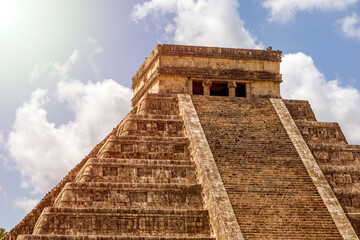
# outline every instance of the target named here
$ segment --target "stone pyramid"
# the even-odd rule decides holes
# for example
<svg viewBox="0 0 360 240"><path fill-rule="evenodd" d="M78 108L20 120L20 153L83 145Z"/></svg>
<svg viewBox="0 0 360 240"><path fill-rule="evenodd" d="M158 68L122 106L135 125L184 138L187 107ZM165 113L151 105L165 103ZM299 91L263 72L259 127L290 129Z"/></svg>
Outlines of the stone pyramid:
<svg viewBox="0 0 360 240"><path fill-rule="evenodd" d="M317 122L308 101L283 100L280 95L280 84L282 80L280 73L281 51L255 50L169 45L158 45L145 61L133 78L133 109L105 139L100 143L51 191L40 202L26 217L5 236L5 240L44 240L48 239L69 240L105 239L158 240L265 239L357 239L360 234L360 147L348 144L338 124Z"/></svg>

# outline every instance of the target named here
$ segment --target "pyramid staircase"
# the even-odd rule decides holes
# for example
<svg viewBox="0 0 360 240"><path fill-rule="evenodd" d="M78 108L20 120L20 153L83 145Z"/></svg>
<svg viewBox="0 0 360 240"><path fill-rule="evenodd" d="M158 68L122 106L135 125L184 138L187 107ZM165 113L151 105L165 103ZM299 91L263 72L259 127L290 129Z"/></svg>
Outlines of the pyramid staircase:
<svg viewBox="0 0 360 240"><path fill-rule="evenodd" d="M261 98L229 98L214 96L198 96L193 95L192 99L227 192L243 235L245 239L316 239L320 240L329 239L343 239L338 230L304 165L293 145L269 99Z"/></svg>
<svg viewBox="0 0 360 240"><path fill-rule="evenodd" d="M137 107L124 120L107 140L95 157L88 159L73 181L66 184L55 200L53 206L44 208L34 228L32 235L19 235L18 240L33 239L134 239L150 239L179 240L183 239L206 240L212 239L211 234L208 211L203 209L201 186L197 182L194 163L190 160L189 141L185 136L183 122L179 113L176 95L148 94Z"/></svg>
<svg viewBox="0 0 360 240"><path fill-rule="evenodd" d="M319 122L317 121L309 103L307 101L293 100L285 100L285 103L296 124L320 167L327 179L329 183L358 236L360 235L360 145L349 145L346 140L338 124L337 123Z"/></svg>

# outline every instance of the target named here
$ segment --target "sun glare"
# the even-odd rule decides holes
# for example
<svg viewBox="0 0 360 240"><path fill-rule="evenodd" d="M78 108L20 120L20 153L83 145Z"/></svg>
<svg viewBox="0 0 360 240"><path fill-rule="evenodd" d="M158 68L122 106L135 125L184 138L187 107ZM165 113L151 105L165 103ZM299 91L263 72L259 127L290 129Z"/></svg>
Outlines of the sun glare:
<svg viewBox="0 0 360 240"><path fill-rule="evenodd" d="M16 0L0 0L0 26L6 26L14 20L16 15L16 11L17 5Z"/></svg>

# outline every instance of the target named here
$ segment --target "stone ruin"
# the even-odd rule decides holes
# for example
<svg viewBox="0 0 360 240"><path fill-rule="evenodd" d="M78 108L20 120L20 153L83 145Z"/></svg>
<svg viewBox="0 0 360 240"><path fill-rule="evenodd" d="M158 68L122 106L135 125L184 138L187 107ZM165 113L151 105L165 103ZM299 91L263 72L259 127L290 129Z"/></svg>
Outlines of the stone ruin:
<svg viewBox="0 0 360 240"><path fill-rule="evenodd" d="M275 239L358 239L360 232L360 146L349 145L337 123L318 122L308 102L297 100L283 100L280 95L280 85L282 78L280 73L281 51L257 50L169 45L158 45L142 65L133 78L133 109L56 187L52 189L28 215L3 238L7 240L45 240L49 239L66 240L113 240L117 239L146 240Z"/></svg>

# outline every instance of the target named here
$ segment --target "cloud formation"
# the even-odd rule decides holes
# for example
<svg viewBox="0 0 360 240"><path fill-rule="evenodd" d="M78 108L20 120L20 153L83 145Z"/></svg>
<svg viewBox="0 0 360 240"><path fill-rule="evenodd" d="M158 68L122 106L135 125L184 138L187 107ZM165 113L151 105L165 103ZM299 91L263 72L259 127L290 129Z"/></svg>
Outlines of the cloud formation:
<svg viewBox="0 0 360 240"><path fill-rule="evenodd" d="M96 62L96 57L97 55L102 53L103 52L103 48L98 44L97 40L92 38L88 38L87 43L91 48L92 49L89 54L88 57L89 64L94 74L98 75L101 69L101 68Z"/></svg>
<svg viewBox="0 0 360 240"><path fill-rule="evenodd" d="M300 52L299 53L287 54L283 57L283 61L281 64L281 73L282 71L284 81L281 86L282 98L309 100L310 104L311 104L316 116L319 121L332 121L339 122L344 133L349 142L353 144L360 144L360 110L360 94L359 90L350 86L341 86L340 80L335 80L327 81L324 76L316 67L312 58Z"/></svg>
<svg viewBox="0 0 360 240"><path fill-rule="evenodd" d="M14 203L14 207L20 209L25 210L23 211L28 212L32 210L39 201L39 199L29 199L25 197L17 199L16 199Z"/></svg>
<svg viewBox="0 0 360 240"><path fill-rule="evenodd" d="M357 2L359 0L265 0L262 6L270 10L269 21L274 22L284 23L289 21L293 19L297 12L302 11L322 10L323 11L335 10L337 11L346 9Z"/></svg>
<svg viewBox="0 0 360 240"><path fill-rule="evenodd" d="M355 13L353 13L353 14L342 19L341 19L337 22L340 26L340 30L344 33L345 37L350 38L354 38L358 40L360 40L360 17Z"/></svg>
<svg viewBox="0 0 360 240"><path fill-rule="evenodd" d="M239 4L237 0L200 0L196 1L192 0L185 0L181 1L173 0L151 0L141 4L136 4L132 16L135 21L141 20L152 14L157 21L157 26L165 31L172 41L178 44L195 45L228 47L247 48L264 49L263 43L256 43L256 37L251 34L245 27L243 21L240 17L238 12Z"/></svg>
<svg viewBox="0 0 360 240"><path fill-rule="evenodd" d="M43 81L49 82L64 81L70 79L69 74L70 70L74 68L75 64L79 62L81 58L79 50L75 50L66 62L62 64L58 62L49 62L40 64L35 66L30 74L30 81L33 83L37 83Z"/></svg>
<svg viewBox="0 0 360 240"><path fill-rule="evenodd" d="M3 131L0 128L0 162L2 166L7 167L8 167L7 164L7 158L5 153L6 151L6 142ZM1 185L0 187L0 192L1 190Z"/></svg>
<svg viewBox="0 0 360 240"><path fill-rule="evenodd" d="M13 128L8 137L7 146L8 150L23 178L22 187L31 187L35 193L42 193L49 190L102 139L112 130L130 110L132 93L130 89L121 85L110 79L97 82L82 82L69 76L69 71L78 59L79 54L76 50L64 64L56 62L41 65L43 69L32 75L37 82L36 77L41 78L46 77L46 72L57 81L55 89L36 89L31 95L30 99L22 104L17 110ZM48 110L53 107L53 102L63 105L74 115L74 119L57 126L48 120L47 116ZM29 206L18 203L18 206Z"/></svg>

